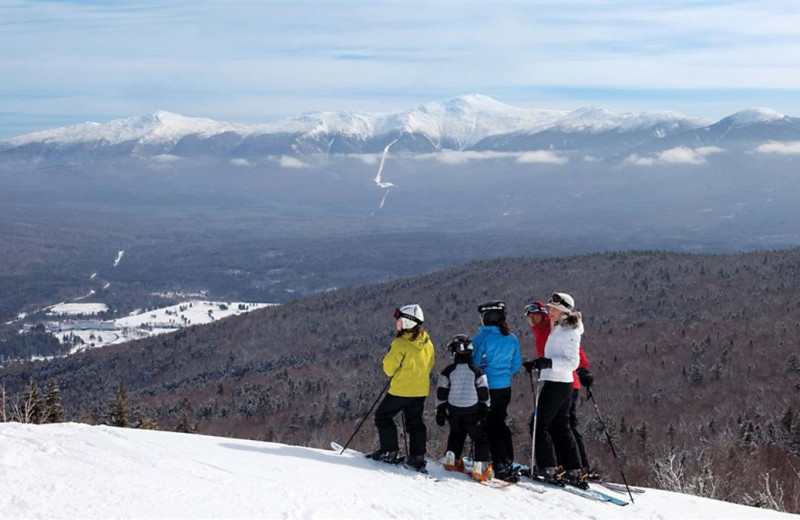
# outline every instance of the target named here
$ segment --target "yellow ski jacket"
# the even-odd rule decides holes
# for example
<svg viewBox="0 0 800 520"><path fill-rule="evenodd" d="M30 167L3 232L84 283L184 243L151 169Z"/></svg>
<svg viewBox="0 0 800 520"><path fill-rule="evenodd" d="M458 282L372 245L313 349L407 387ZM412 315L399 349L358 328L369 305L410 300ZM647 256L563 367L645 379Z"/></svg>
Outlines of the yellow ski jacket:
<svg viewBox="0 0 800 520"><path fill-rule="evenodd" d="M434 346L427 332L422 330L416 339L412 341L409 334L404 334L392 341L389 351L383 359L383 369L387 376L393 377L388 393L400 397L427 397L430 390L430 373L434 365Z"/></svg>

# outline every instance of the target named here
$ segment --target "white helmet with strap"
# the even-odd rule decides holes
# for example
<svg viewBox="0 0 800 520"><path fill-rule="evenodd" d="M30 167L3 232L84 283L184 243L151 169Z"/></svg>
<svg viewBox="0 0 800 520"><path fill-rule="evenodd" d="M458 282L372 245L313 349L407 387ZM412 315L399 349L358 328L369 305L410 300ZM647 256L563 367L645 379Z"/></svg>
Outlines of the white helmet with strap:
<svg viewBox="0 0 800 520"><path fill-rule="evenodd" d="M401 319L402 330L409 330L419 325L422 325L424 321L424 317L423 312L420 306L416 304L411 304L396 309L394 315L396 319Z"/></svg>

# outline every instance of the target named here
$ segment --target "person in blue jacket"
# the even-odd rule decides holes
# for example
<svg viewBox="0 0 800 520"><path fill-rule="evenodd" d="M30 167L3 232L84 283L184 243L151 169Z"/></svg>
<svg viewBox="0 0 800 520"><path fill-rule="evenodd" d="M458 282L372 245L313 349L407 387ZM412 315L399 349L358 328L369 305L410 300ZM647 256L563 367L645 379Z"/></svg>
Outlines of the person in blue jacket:
<svg viewBox="0 0 800 520"><path fill-rule="evenodd" d="M478 334L471 339L474 346L473 363L484 371L488 379L491 404L484 424L489 438L495 479L515 481L519 478L513 470L513 459L514 455L512 434L506 423L507 409L511 399L511 377L520 370L522 362L519 342L506 320L506 304L502 301L492 301L478 306L482 325Z"/></svg>

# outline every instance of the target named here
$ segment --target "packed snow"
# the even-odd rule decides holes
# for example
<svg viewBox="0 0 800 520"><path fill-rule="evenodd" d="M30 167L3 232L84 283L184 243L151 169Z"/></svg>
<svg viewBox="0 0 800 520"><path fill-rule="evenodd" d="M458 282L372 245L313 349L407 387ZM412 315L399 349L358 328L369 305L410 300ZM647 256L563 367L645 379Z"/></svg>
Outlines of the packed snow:
<svg viewBox="0 0 800 520"><path fill-rule="evenodd" d="M4 518L232 518L438 519L457 518L494 519L524 518L594 520L621 519L790 519L798 516L702 498L650 489L635 496L635 503L624 507L592 501L553 488L540 495L529 489L530 483L496 490L476 484L465 475L450 473L429 461L431 475L441 480L435 481L405 469L375 462L356 454L221 437L76 424L28 425L0 422L0 511Z"/></svg>

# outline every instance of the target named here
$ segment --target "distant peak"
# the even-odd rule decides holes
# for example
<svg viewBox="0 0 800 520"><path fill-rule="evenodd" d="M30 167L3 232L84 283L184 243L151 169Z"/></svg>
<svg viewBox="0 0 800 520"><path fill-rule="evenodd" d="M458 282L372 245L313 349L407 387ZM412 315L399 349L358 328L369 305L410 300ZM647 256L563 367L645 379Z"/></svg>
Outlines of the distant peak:
<svg viewBox="0 0 800 520"><path fill-rule="evenodd" d="M785 118L785 115L772 109L761 107L754 107L737 112L723 119L734 123L732 124L744 125L769 122L780 120Z"/></svg>

